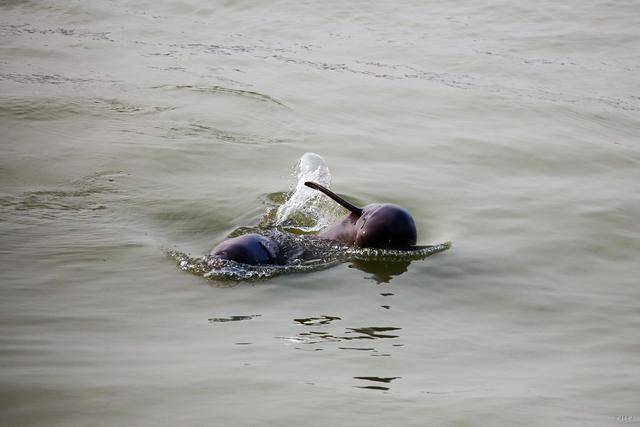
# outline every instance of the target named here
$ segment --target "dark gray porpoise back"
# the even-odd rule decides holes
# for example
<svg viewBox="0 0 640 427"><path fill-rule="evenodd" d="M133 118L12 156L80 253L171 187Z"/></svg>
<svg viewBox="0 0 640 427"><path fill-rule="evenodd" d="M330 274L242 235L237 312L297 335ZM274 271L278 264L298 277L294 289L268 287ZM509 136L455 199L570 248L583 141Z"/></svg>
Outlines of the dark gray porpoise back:
<svg viewBox="0 0 640 427"><path fill-rule="evenodd" d="M229 239L222 242L213 249L210 254L221 259L232 260L241 263L253 265L258 264L282 264L284 261L278 244L273 240L258 234L252 233Z"/></svg>

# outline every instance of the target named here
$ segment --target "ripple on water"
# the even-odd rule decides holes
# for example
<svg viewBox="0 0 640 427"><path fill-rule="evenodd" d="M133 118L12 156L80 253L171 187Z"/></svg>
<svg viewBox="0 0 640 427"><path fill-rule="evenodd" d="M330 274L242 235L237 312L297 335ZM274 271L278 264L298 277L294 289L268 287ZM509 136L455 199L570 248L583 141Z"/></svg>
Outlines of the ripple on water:
<svg viewBox="0 0 640 427"><path fill-rule="evenodd" d="M283 102L278 100L271 96L259 92L240 89L235 89L217 85L208 86L188 85L163 85L161 86L154 86L153 89L182 90L188 90L196 93L216 95L223 95L239 97L244 99L255 100L260 102L264 102L276 105L282 107L289 108Z"/></svg>
<svg viewBox="0 0 640 427"><path fill-rule="evenodd" d="M330 316L325 315L318 317L314 317L294 319L294 321L305 326L320 325L328 324L336 320L341 320L341 318L336 316Z"/></svg>
<svg viewBox="0 0 640 427"><path fill-rule="evenodd" d="M199 122L190 122L185 124L179 124L169 127L164 137L170 139L179 139L185 137L198 137L214 139L225 143L254 145L261 144L275 144L285 142L285 139L272 138L253 134L227 131L215 127L210 125Z"/></svg>
<svg viewBox="0 0 640 427"><path fill-rule="evenodd" d="M44 189L0 197L0 212L3 220L13 220L24 224L33 221L54 219L69 213L94 215L107 208L106 204L111 196L119 192L113 182L124 172L105 171L107 172L100 172L72 183L69 187L52 189Z"/></svg>
<svg viewBox="0 0 640 427"><path fill-rule="evenodd" d="M394 380L402 378L400 377L387 377L365 376L355 376L354 379L367 381L372 382L375 384L390 384ZM357 388L377 390L388 391L390 387L386 385L366 385L364 386L354 386Z"/></svg>
<svg viewBox="0 0 640 427"><path fill-rule="evenodd" d="M344 351L353 351L374 357L391 357L391 352L378 348L373 342L392 342L391 347L403 347L397 341L400 337L399 332L403 328L392 326L381 326L347 327L335 330L335 326L331 322L343 320L338 316L329 316L325 315L318 317L312 317L304 319L293 319L297 324L306 329L293 336L275 337L296 345L295 350L307 350L309 346L316 350L323 350L328 345ZM318 330L319 327L330 329L333 327L333 331L329 330ZM357 345L358 342L368 343L365 345Z"/></svg>
<svg viewBox="0 0 640 427"><path fill-rule="evenodd" d="M302 332L294 337L282 337L283 339L294 342L304 344L316 344L330 342L338 342L360 340L395 339L400 337L400 335L386 333L393 331L401 331L399 327L368 326L364 327L347 328L340 334L334 334L324 331L308 331ZM377 351L375 348L365 347L367 348L357 347L339 347L339 349L346 350ZM318 326L316 325L304 325L307 326Z"/></svg>
<svg viewBox="0 0 640 427"><path fill-rule="evenodd" d="M221 317L209 318L208 321L212 323L229 322L241 321L245 320L249 320L262 316L258 314L254 315L234 315L227 317Z"/></svg>
<svg viewBox="0 0 640 427"><path fill-rule="evenodd" d="M33 121L59 120L78 116L104 118L127 117L138 115L147 115L165 111L175 108L166 106L162 107L131 104L121 100L96 98L89 99L31 98L5 98L0 101L0 118L4 118Z"/></svg>

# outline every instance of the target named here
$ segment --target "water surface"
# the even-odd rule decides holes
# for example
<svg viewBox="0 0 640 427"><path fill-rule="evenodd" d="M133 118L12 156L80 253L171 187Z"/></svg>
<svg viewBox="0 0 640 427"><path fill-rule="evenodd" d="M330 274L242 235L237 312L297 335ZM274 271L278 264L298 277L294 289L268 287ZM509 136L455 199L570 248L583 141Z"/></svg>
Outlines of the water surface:
<svg viewBox="0 0 640 427"><path fill-rule="evenodd" d="M195 1L77 3L45 0L0 2L0 407L7 425L378 425L612 425L640 418L639 330L640 168L640 5L636 2L452 2L201 2ZM454 241L452 248L397 271L385 263L370 267L348 262L324 270L248 283L216 282L182 272L163 250L170 247L199 257L239 227L255 227L295 184L291 168L306 151L320 154L331 168L332 189L361 204L383 202L404 205L415 217L421 244Z"/></svg>

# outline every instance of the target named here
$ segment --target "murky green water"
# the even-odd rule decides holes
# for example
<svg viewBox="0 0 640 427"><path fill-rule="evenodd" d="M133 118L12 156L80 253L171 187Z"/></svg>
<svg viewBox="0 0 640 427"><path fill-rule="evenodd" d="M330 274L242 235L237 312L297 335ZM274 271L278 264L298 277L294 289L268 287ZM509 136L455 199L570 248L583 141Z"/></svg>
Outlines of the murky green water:
<svg viewBox="0 0 640 427"><path fill-rule="evenodd" d="M0 406L6 425L476 425L613 425L640 420L639 326L640 172L640 4L636 2L545 2L527 5L508 2L415 2L376 4L357 2L116 2L0 1ZM453 241L451 249L399 269L393 264L362 265L353 260L328 269L249 283L215 282L181 271L164 252L167 247L200 256L239 227L256 226L295 182L291 169L304 152L320 153L331 169L333 189L359 203L388 202L405 206L415 217L421 245Z"/></svg>

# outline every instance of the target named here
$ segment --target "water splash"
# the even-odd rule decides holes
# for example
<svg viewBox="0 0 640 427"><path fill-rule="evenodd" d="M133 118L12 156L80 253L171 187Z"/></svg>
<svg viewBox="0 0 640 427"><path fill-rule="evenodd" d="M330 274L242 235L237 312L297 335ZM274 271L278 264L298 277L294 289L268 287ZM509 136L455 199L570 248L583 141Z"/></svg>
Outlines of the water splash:
<svg viewBox="0 0 640 427"><path fill-rule="evenodd" d="M309 152L302 156L296 166L296 174L297 180L293 191L287 201L277 209L274 226L294 228L303 232L317 232L333 222L344 212L343 208L330 201L320 193L303 185L307 181L312 181L329 188L331 183L331 173L323 158L317 154Z"/></svg>

